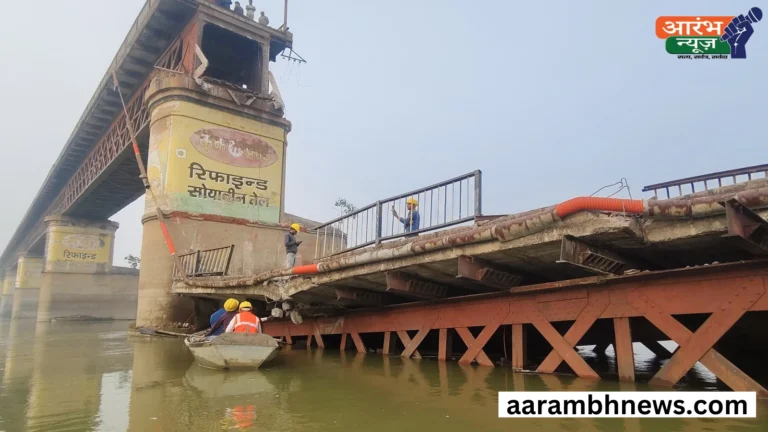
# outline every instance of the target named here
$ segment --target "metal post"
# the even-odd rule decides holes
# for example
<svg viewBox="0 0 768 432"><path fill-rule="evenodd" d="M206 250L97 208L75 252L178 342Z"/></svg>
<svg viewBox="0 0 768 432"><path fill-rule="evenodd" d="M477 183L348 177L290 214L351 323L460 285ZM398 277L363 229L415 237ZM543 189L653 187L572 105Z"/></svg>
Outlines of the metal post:
<svg viewBox="0 0 768 432"><path fill-rule="evenodd" d="M376 208L376 225L375 242L376 246L380 244L382 235L382 205L380 201L377 200L375 210Z"/></svg>
<svg viewBox="0 0 768 432"><path fill-rule="evenodd" d="M479 169L475 173L475 186L474 184L475 190L475 216L478 216L482 214L482 180L481 182L482 173Z"/></svg>
<svg viewBox="0 0 768 432"><path fill-rule="evenodd" d="M315 259L318 259L319 243L319 230L316 230L316 246L315 255Z"/></svg>
<svg viewBox="0 0 768 432"><path fill-rule="evenodd" d="M287 21L288 7L288 0L284 0L284 18L283 29L284 31L288 31Z"/></svg>

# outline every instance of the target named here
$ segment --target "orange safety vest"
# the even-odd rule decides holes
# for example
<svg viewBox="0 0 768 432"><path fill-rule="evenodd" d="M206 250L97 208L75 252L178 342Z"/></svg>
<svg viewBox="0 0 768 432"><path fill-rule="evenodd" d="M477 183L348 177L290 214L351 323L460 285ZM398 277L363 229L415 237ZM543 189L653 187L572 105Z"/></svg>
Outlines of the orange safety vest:
<svg viewBox="0 0 768 432"><path fill-rule="evenodd" d="M235 322L233 332L240 333L258 333L258 326L260 322L259 318L250 312L248 311L244 311L237 314L234 319Z"/></svg>

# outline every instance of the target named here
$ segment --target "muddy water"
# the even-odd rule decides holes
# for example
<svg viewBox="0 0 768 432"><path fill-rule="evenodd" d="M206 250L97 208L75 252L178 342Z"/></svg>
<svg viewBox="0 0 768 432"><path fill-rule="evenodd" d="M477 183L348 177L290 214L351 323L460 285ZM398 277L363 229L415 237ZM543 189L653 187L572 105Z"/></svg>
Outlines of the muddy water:
<svg viewBox="0 0 768 432"><path fill-rule="evenodd" d="M129 335L125 323L68 323L0 322L0 431L219 431L224 430L305 431L389 431L393 430L486 431L747 431L768 430L768 405L758 402L758 419L736 420L633 419L505 420L496 418L498 391L525 390L649 390L643 385L635 386L606 381L596 382L569 377L513 374L506 368L464 367L454 363L441 364L431 360L413 360L333 350L288 349L282 352L278 362L259 372L216 372L197 367L179 339L141 338ZM688 388L714 388L714 380L703 370L688 375ZM637 354L639 368L653 368L653 355ZM610 372L612 359L591 358L589 362Z"/></svg>

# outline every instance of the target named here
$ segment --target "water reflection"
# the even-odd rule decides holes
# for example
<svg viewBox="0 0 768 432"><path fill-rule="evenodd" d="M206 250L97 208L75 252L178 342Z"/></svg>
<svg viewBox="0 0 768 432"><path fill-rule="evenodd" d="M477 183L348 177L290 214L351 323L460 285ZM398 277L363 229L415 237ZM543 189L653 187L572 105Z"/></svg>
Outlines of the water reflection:
<svg viewBox="0 0 768 432"><path fill-rule="evenodd" d="M507 368L489 368L333 350L285 348L275 363L259 371L213 371L197 366L180 340L130 337L123 324L38 324L30 321L0 322L0 363L3 372L0 393L0 431L154 431L277 430L290 432L324 430L356 431L425 430L460 431L472 430L577 431L637 431L768 430L765 404L758 407L759 420L596 419L500 419L496 417L498 391L653 391L643 384L588 380L571 376L513 373ZM591 363L596 369L601 361L609 372L611 355Z"/></svg>

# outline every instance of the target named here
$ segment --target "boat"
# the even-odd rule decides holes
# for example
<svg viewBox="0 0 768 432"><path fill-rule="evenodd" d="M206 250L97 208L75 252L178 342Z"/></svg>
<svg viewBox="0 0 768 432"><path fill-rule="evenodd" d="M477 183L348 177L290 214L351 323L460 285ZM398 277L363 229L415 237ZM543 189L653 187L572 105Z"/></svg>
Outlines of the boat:
<svg viewBox="0 0 768 432"><path fill-rule="evenodd" d="M192 335L185 338L185 343L200 366L213 369L255 369L277 357L281 348L279 342L274 338L266 334L224 333L211 340L199 335Z"/></svg>

